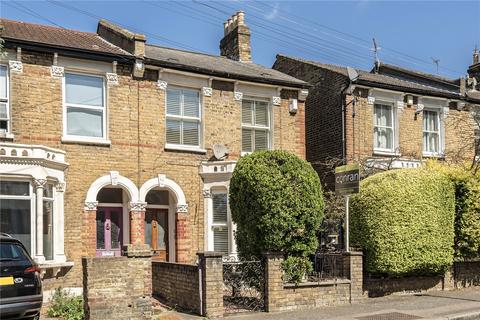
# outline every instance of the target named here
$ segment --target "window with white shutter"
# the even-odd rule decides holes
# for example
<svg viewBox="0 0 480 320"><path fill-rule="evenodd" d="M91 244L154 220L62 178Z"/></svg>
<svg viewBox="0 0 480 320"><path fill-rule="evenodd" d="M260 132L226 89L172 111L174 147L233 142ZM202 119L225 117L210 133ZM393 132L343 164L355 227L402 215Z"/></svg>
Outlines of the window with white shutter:
<svg viewBox="0 0 480 320"><path fill-rule="evenodd" d="M378 151L395 152L395 120L394 109L392 105L388 104L374 104L374 149Z"/></svg>
<svg viewBox="0 0 480 320"><path fill-rule="evenodd" d="M8 69L6 65L0 65L0 132L6 133L11 131L10 125L9 104Z"/></svg>
<svg viewBox="0 0 480 320"><path fill-rule="evenodd" d="M270 107L268 101L243 99L242 102L242 152L250 152L270 149L271 144L270 141L270 124L271 120Z"/></svg>
<svg viewBox="0 0 480 320"><path fill-rule="evenodd" d="M423 151L424 155L436 155L440 154L440 144L441 138L440 123L440 114L439 110L423 110Z"/></svg>
<svg viewBox="0 0 480 320"><path fill-rule="evenodd" d="M64 135L68 137L87 140L93 140L106 139L106 114L104 77L73 73L66 73L64 80L64 98L65 112Z"/></svg>
<svg viewBox="0 0 480 320"><path fill-rule="evenodd" d="M200 98L199 91L179 88L169 88L167 89L166 108L166 141L167 145L176 146L200 147L201 119Z"/></svg>
<svg viewBox="0 0 480 320"><path fill-rule="evenodd" d="M228 220L228 196L226 192L222 191L217 191L212 193L212 220L213 242L213 248L215 252L229 253L229 236L230 230Z"/></svg>

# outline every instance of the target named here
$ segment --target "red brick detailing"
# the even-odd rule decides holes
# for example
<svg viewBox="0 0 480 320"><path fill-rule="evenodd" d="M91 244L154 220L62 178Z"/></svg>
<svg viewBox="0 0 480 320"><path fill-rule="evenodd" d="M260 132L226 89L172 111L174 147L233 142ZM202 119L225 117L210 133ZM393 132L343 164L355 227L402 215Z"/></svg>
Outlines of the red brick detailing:
<svg viewBox="0 0 480 320"><path fill-rule="evenodd" d="M176 262L184 263L189 261L190 239L188 229L188 217L186 213L176 212L176 223L175 238Z"/></svg>
<svg viewBox="0 0 480 320"><path fill-rule="evenodd" d="M145 221L144 223L145 215L145 211L132 211L134 210L130 211L130 243L136 245L140 244L144 244L145 240Z"/></svg>
<svg viewBox="0 0 480 320"><path fill-rule="evenodd" d="M84 210L83 217L82 240L83 244L82 256L95 257L96 253L96 210Z"/></svg>

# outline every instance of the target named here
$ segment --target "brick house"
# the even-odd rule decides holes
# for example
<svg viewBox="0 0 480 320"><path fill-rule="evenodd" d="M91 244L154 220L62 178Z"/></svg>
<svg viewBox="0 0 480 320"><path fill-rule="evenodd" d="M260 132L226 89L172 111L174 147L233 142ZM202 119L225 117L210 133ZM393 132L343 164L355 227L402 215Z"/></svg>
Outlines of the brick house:
<svg viewBox="0 0 480 320"><path fill-rule="evenodd" d="M471 78L467 81L460 79L454 80L382 63L371 71L349 69L353 79L349 75L347 67L319 63L298 58L278 55L273 68L313 84L306 102L306 152L307 158L319 173L324 183L332 187L332 168L343 161L347 162L356 161L363 165L366 173L393 168L418 167L424 159L430 158L443 159L449 161L472 161L475 152L474 141L475 131L474 111L478 106L480 99Z"/></svg>
<svg viewBox="0 0 480 320"><path fill-rule="evenodd" d="M0 229L20 239L46 272L44 284L47 290L60 285L69 288L80 288L82 283L81 256L119 256L123 245L149 243L156 259L174 262L193 262L197 251L211 250L235 253L234 227L231 221L228 203L229 180L236 162L242 154L265 149L283 149L304 157L304 102L309 84L280 72L251 62L250 31L244 21L244 14L240 11L225 23L220 56L209 55L150 45L144 35L134 33L103 20L98 23L97 34L1 19L5 53L0 59Z"/></svg>

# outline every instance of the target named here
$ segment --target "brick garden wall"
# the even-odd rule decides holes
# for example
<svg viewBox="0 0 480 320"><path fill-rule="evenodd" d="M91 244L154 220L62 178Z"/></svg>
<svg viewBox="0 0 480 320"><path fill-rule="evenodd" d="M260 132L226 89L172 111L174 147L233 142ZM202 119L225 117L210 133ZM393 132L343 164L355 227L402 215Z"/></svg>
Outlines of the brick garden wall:
<svg viewBox="0 0 480 320"><path fill-rule="evenodd" d="M173 306L177 306L183 309L197 313L200 313L199 279L198 266L194 265L152 261L152 287L153 295L158 297L163 301Z"/></svg>
<svg viewBox="0 0 480 320"><path fill-rule="evenodd" d="M86 319L96 320L111 319L125 320L136 319L150 319L152 312L151 291L152 293L151 272L151 261L150 257L124 257L100 258L88 258L84 257L82 260L83 268L83 281L84 285L83 292Z"/></svg>
<svg viewBox="0 0 480 320"><path fill-rule="evenodd" d="M364 277L363 289L369 297L383 296L396 293L412 293L447 290L461 289L480 285L480 261L465 261L463 262L455 262L451 269L443 275L431 276L417 276L393 278L376 278L368 275Z"/></svg>
<svg viewBox="0 0 480 320"><path fill-rule="evenodd" d="M265 300L266 312L288 311L309 308L324 306L329 306L345 304L358 301L362 298L362 281L363 276L362 265L362 253L346 253L343 257L343 268L346 278L340 279L301 283L297 285L293 284L284 284L282 277L283 273L281 267L283 259L280 255L266 255L266 295Z"/></svg>

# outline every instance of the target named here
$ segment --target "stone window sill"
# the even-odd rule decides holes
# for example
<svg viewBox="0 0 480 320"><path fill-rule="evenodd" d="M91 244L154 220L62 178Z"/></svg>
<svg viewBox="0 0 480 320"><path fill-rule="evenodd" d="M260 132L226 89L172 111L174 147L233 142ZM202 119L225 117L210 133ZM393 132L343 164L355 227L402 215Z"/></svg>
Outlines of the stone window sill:
<svg viewBox="0 0 480 320"><path fill-rule="evenodd" d="M400 153L393 151L375 150L374 149L373 155L384 156L397 157L401 157L401 153Z"/></svg>
<svg viewBox="0 0 480 320"><path fill-rule="evenodd" d="M86 138L62 136L61 141L62 143L71 144L80 144L84 145L101 146L109 146L111 145L111 141L106 139L93 139L95 138L90 139Z"/></svg>
<svg viewBox="0 0 480 320"><path fill-rule="evenodd" d="M1 135L0 136L0 141L13 141L14 139L14 134L10 133L5 133Z"/></svg>
<svg viewBox="0 0 480 320"><path fill-rule="evenodd" d="M57 276L63 268L70 268L74 266L74 262L70 261L64 262L60 262L50 261L48 262L40 263L39 266L41 270L41 273L42 277L46 275L47 270L52 270L52 274L55 278Z"/></svg>
<svg viewBox="0 0 480 320"><path fill-rule="evenodd" d="M207 150L199 147L194 147L181 145L167 144L165 146L165 150L168 151L179 151L196 153L205 154L207 153Z"/></svg>

